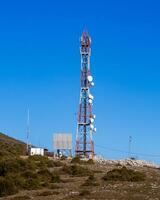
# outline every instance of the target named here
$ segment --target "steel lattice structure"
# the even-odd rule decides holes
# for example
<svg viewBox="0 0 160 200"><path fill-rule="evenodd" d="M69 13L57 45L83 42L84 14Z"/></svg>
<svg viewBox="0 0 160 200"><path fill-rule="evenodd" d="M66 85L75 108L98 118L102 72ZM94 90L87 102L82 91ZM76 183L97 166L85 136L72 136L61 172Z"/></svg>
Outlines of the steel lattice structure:
<svg viewBox="0 0 160 200"><path fill-rule="evenodd" d="M87 32L83 32L81 38L81 45L80 49L81 59L81 70L80 87L81 85L80 94L80 98L78 116L77 123L76 144L76 156L94 157L94 145L92 137L93 133L97 131L93 124L95 117L92 113L93 96L91 95L90 90L90 89L93 85L94 87L93 78L90 73L90 58L91 48L90 50L91 39L88 33Z"/></svg>

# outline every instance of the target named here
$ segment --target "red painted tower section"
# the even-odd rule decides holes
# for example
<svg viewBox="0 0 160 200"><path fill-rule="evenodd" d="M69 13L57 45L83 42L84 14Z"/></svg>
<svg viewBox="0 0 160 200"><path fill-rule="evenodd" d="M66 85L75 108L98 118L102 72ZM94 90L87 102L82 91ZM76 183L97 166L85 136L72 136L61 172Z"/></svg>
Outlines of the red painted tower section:
<svg viewBox="0 0 160 200"><path fill-rule="evenodd" d="M80 90L80 96L79 107L77 123L76 144L76 148L75 152L76 156L88 157L92 157L94 156L94 152L93 133L96 132L96 128L94 127L94 123L95 115L93 115L92 110L94 96L90 93L90 88L94 86L93 79L93 78L90 73L90 57L91 51L90 47L91 43L91 39L88 33L87 32L83 32L81 38L81 45L80 49L81 59L81 65Z"/></svg>

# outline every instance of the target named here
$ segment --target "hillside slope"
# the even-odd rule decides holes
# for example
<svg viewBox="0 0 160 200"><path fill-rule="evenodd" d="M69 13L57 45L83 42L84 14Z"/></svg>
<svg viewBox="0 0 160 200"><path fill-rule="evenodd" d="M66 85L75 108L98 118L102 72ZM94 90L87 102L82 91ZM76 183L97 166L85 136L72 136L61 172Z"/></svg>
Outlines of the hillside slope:
<svg viewBox="0 0 160 200"><path fill-rule="evenodd" d="M24 142L17 140L2 133L0 133L0 155L1 157L6 156L12 156L25 155L26 151L26 144Z"/></svg>
<svg viewBox="0 0 160 200"><path fill-rule="evenodd" d="M25 152L26 144L0 133L0 200L23 200L27 199L42 200L87 200L87 199L94 200L160 200L160 168L152 166L131 165L131 161L123 162L104 162L100 163L92 160L86 161L81 160L78 158L73 158L72 160L66 159L57 160L57 159L38 156L21 157Z"/></svg>
<svg viewBox="0 0 160 200"><path fill-rule="evenodd" d="M17 186L18 191L8 191L8 194L13 194L13 192L16 192L16 194L11 196L7 196L0 198L2 200L23 200L27 199L44 200L50 200L54 199L59 200L88 200L86 199L95 200L152 200L156 200L160 199L160 170L155 168L141 167L133 167L129 166L126 168L122 166L113 165L109 164L104 164L104 165L97 163L92 164L88 163L74 163L68 160L56 161L50 162L41 157L38 162L37 158L29 158L28 162L37 166L32 168L28 172L26 163L25 165L21 160L21 165L22 169L14 173L18 173L17 174L12 182L15 181L15 184L19 182ZM18 179L18 174L20 174L20 179ZM13 186L12 184L7 186ZM22 185L24 187L19 187Z"/></svg>

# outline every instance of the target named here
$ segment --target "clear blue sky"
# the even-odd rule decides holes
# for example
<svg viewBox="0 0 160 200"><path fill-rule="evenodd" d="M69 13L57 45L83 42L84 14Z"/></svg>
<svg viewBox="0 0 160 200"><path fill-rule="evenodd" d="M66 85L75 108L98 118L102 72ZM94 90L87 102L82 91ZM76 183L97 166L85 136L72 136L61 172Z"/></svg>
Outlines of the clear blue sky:
<svg viewBox="0 0 160 200"><path fill-rule="evenodd" d="M160 154L160 38L160 5L159 1L137 0L133 1L115 0L84 1L66 0L60 1L48 0L18 0L13 1L5 0L0 0L0 97L0 131L6 133L11 136L24 140L26 139L26 128L27 108L29 107L31 115L31 132L30 139L33 144L45 146L52 150L52 134L55 132L72 132L75 138L76 124L76 118L75 114L78 110L79 94L80 61L79 46L79 39L83 29L87 28L92 38L91 70L95 81L95 86L92 92L95 96L94 107L94 111L97 117L96 121L97 133L94 138L96 145L128 151L128 138L130 134L133 138L132 151L148 154ZM116 152L96 147L96 153L104 155L108 158L123 158L127 156L127 153ZM147 157L139 156L139 158L156 161L160 163L160 157Z"/></svg>

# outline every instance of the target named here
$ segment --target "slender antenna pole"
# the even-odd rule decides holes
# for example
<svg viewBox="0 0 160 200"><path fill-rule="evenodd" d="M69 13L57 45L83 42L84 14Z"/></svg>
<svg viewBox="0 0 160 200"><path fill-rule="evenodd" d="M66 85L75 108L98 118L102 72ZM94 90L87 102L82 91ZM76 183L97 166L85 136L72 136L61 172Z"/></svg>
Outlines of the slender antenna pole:
<svg viewBox="0 0 160 200"><path fill-rule="evenodd" d="M129 159L131 156L131 146L132 140L132 136L129 136Z"/></svg>
<svg viewBox="0 0 160 200"><path fill-rule="evenodd" d="M30 127L30 117L29 108L27 111L27 154L29 151L29 141Z"/></svg>

